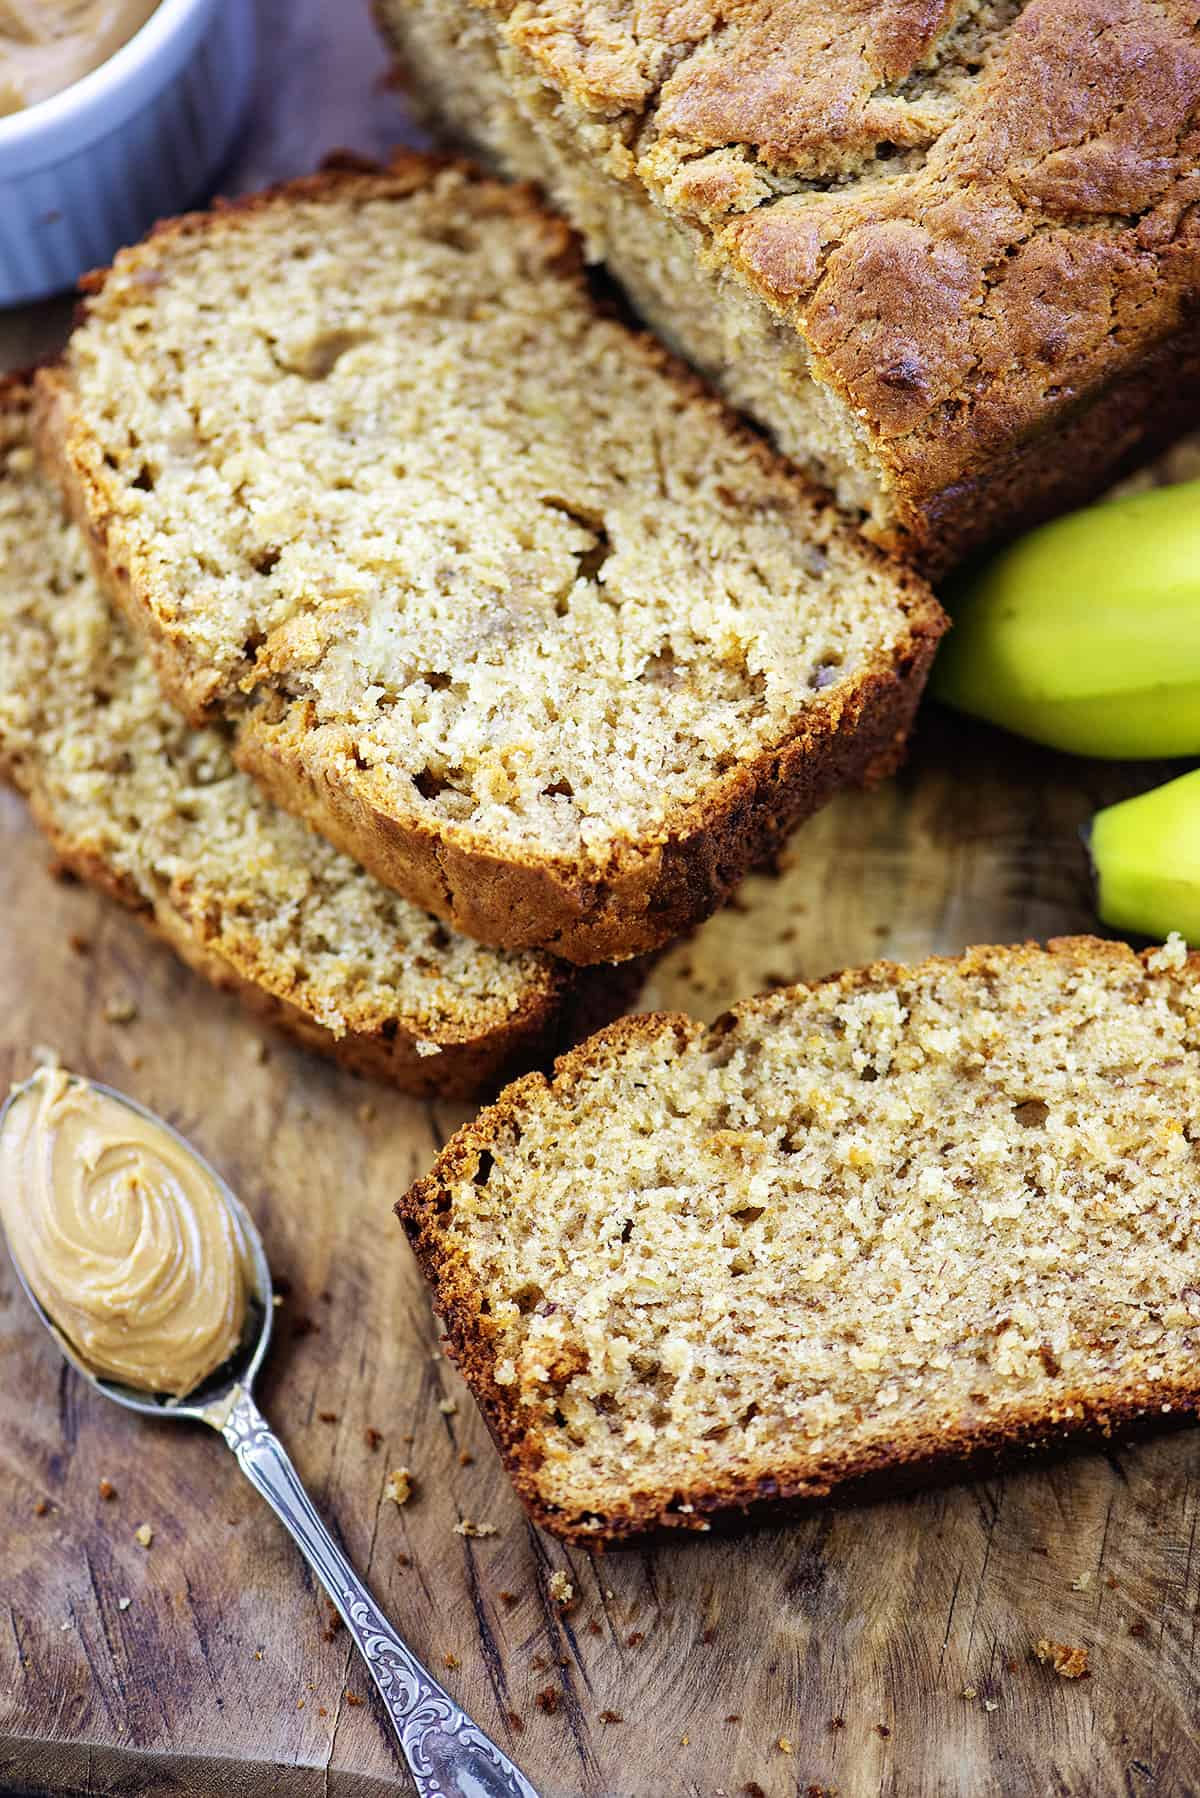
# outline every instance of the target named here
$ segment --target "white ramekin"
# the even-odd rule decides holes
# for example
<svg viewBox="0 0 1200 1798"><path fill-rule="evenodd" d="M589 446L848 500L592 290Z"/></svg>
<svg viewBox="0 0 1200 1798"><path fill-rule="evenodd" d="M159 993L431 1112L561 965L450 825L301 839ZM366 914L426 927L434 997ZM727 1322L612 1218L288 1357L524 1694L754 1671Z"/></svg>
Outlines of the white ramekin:
<svg viewBox="0 0 1200 1798"><path fill-rule="evenodd" d="M231 148L251 90L255 38L254 0L163 0L137 34L100 67L59 94L0 120L0 307L28 302L71 287L85 270L107 264L118 246L137 240L159 218L178 212L202 197Z"/></svg>

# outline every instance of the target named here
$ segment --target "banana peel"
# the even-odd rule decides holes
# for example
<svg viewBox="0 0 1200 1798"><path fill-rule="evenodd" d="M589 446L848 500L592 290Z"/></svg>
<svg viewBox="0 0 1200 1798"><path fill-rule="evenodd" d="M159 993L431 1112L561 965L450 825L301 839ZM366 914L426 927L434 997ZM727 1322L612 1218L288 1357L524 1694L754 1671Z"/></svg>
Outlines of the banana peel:
<svg viewBox="0 0 1200 1798"><path fill-rule="evenodd" d="M1162 940L1175 930L1192 946L1200 946L1200 768L1155 789L1113 805L1095 814L1087 838L1096 882L1098 915L1111 928Z"/></svg>
<svg viewBox="0 0 1200 1798"><path fill-rule="evenodd" d="M929 691L946 704L1056 749L1102 758L1136 759L1200 754L1200 479L1113 500L1058 519L1011 545L945 597L954 625L936 660Z"/></svg>

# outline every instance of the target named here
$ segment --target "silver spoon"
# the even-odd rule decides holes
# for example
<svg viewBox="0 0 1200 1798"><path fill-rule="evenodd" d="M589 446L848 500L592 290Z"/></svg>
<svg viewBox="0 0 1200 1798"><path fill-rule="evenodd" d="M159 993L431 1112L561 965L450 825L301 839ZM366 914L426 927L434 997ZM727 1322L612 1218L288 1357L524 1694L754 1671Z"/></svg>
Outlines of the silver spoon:
<svg viewBox="0 0 1200 1798"><path fill-rule="evenodd" d="M152 1112L111 1088L91 1081L92 1088L168 1132L205 1168L242 1228L251 1256L254 1286L241 1344L233 1357L184 1402L144 1393L92 1373L31 1291L14 1256L13 1265L29 1301L69 1362L98 1392L129 1409L149 1416L203 1422L221 1434L247 1477L284 1523L338 1610L381 1695L420 1798L539 1798L533 1787L494 1742L478 1728L404 1643L321 1521L286 1452L251 1398L251 1388L268 1348L273 1316L272 1280L262 1241L250 1216L228 1185L181 1134ZM11 1104L25 1092L28 1083L14 1086L0 1111L0 1130Z"/></svg>

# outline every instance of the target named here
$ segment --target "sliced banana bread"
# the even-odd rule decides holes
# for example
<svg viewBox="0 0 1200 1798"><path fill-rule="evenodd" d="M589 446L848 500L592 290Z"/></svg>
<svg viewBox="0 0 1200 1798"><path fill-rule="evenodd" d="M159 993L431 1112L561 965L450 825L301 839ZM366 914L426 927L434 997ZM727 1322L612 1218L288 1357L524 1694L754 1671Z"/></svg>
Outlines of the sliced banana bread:
<svg viewBox="0 0 1200 1798"><path fill-rule="evenodd" d="M62 370L42 376L40 442L92 540L101 577L150 643L168 690L189 712L237 715L241 765L388 884L484 942L541 947L584 963L653 949L714 908L746 869L840 785L878 775L896 763L944 619L927 590L864 543L667 355L592 303L570 233L521 191L484 181L461 168L407 156L386 173L339 168L230 208L171 222L97 278Z"/></svg>
<svg viewBox="0 0 1200 1798"><path fill-rule="evenodd" d="M295 1036L339 1059L415 1092L464 1095L495 1084L504 1071L532 1063L566 1038L576 1007L592 1005L598 977L569 970L534 951L512 954L482 948L388 891L299 821L276 809L234 764L220 728L193 730L163 698L148 662L93 581L84 544L33 469L26 387L15 381L0 389L0 772L22 791L65 864L137 911L186 961L220 985L233 987ZM609 1016L624 995L614 990Z"/></svg>
<svg viewBox="0 0 1200 1798"><path fill-rule="evenodd" d="M623 1019L563 1059L552 1083L531 1075L451 1140L432 1171L396 1208L434 1289L454 1352L488 1419L520 1495L537 1521L566 1539L613 1544L671 1528L697 1531L752 1510L825 1495L851 1482L886 1491L971 1457L1196 1408L1200 1393L1200 1299L1195 1237L1200 1211L1200 961L1177 942L1138 958L1126 946L1079 938L899 967L886 963L748 1001L709 1029L679 1014Z"/></svg>
<svg viewBox="0 0 1200 1798"><path fill-rule="evenodd" d="M374 0L416 102L511 174L538 180L622 282L645 318L775 436L781 447L865 513L869 532L940 570L988 538L1028 526L1099 492L1120 466L1189 425L1200 401L1200 216L1194 202L1200 147L1200 34L1195 0L740 0L731 6L636 0Z"/></svg>

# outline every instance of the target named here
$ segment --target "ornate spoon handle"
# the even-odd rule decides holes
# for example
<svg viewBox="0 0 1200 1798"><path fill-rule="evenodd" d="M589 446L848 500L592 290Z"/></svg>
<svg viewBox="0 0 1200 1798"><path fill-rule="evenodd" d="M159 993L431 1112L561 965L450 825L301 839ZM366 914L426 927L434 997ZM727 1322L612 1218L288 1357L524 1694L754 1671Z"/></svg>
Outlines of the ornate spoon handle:
<svg viewBox="0 0 1200 1798"><path fill-rule="evenodd" d="M219 1429L246 1476L277 1513L336 1605L382 1696L414 1780L419 1798L539 1798L532 1786L498 1747L474 1724L400 1639L321 1521L283 1447L247 1392L239 1386L227 1411L209 1420Z"/></svg>

